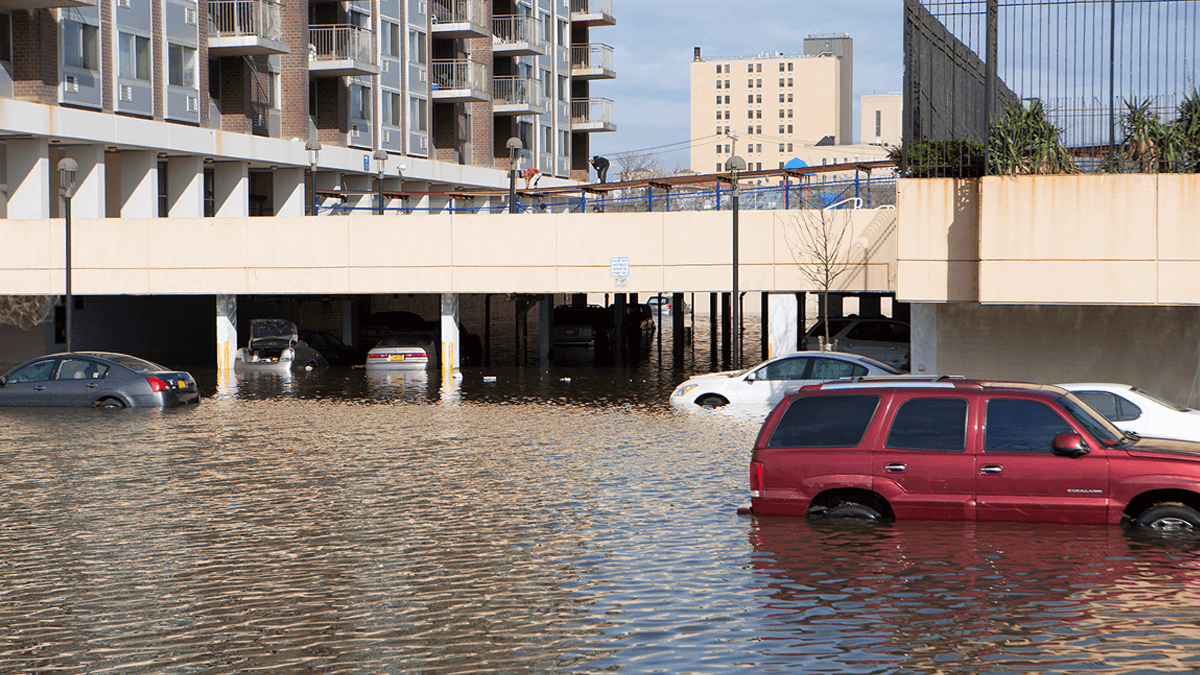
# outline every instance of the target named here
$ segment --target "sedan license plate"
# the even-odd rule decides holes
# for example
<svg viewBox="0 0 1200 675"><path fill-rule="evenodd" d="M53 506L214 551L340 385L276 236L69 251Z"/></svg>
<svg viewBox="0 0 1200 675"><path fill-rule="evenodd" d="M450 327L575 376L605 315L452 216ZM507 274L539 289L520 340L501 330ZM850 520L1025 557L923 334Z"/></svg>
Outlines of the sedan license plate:
<svg viewBox="0 0 1200 675"><path fill-rule="evenodd" d="M406 356L405 354L393 354L389 356L389 361L401 361L405 360Z"/></svg>
<svg viewBox="0 0 1200 675"><path fill-rule="evenodd" d="M177 388L182 389L183 389L187 388L187 384L186 381L182 380L178 380L176 383Z"/></svg>

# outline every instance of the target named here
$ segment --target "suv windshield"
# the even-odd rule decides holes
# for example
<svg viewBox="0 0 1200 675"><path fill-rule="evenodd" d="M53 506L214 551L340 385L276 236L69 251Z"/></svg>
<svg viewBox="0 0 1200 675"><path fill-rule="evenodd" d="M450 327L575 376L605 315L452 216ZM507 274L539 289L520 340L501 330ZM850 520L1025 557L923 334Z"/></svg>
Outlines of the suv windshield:
<svg viewBox="0 0 1200 675"><path fill-rule="evenodd" d="M1107 419L1095 412L1072 394L1058 397L1057 401L1077 422L1083 426L1096 438L1107 445L1111 446L1126 438L1125 434L1111 424Z"/></svg>

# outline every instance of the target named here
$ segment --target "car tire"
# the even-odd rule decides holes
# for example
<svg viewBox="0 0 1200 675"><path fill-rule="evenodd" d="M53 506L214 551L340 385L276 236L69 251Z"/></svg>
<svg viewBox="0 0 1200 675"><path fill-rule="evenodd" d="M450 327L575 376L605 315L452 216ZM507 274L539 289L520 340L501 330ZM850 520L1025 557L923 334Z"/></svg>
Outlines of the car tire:
<svg viewBox="0 0 1200 675"><path fill-rule="evenodd" d="M1190 507L1175 503L1169 504L1158 504L1147 509L1137 516L1135 522L1140 527L1154 530L1163 533L1189 532L1200 531L1200 512Z"/></svg>
<svg viewBox="0 0 1200 675"><path fill-rule="evenodd" d="M698 406L710 408L721 407L729 404L729 401L725 398L719 395L713 394L706 394L696 399L696 403Z"/></svg>
<svg viewBox="0 0 1200 675"><path fill-rule="evenodd" d="M107 398L97 401L94 405L94 407L104 409L114 410L117 409L123 409L127 406L121 400L113 398Z"/></svg>
<svg viewBox="0 0 1200 675"><path fill-rule="evenodd" d="M879 522L882 518L880 513L874 509L862 504L852 502L840 504L825 511L824 518L829 519L850 519L868 522Z"/></svg>

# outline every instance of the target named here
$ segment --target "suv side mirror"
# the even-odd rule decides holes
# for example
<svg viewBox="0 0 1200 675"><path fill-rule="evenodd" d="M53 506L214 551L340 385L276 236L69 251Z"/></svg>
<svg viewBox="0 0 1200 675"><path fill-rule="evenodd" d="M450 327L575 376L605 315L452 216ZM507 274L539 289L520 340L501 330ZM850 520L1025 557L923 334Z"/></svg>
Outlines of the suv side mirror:
<svg viewBox="0 0 1200 675"><path fill-rule="evenodd" d="M1062 433L1055 436L1052 444L1054 454L1067 457L1076 458L1089 453L1089 450L1083 441L1082 437L1076 433Z"/></svg>

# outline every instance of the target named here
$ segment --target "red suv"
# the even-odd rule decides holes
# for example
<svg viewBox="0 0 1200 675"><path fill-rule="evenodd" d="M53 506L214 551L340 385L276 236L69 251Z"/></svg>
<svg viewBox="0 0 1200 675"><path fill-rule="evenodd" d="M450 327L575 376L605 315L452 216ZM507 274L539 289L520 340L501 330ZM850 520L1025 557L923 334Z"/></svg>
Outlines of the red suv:
<svg viewBox="0 0 1200 675"><path fill-rule="evenodd" d="M944 377L889 381L867 379L808 386L784 399L768 417L756 440L750 468L751 511L757 515L806 515L810 517L882 519L926 519L1126 524L1165 530L1200 530L1200 443L1138 437L1121 431L1069 392L1054 386L986 382Z"/></svg>

